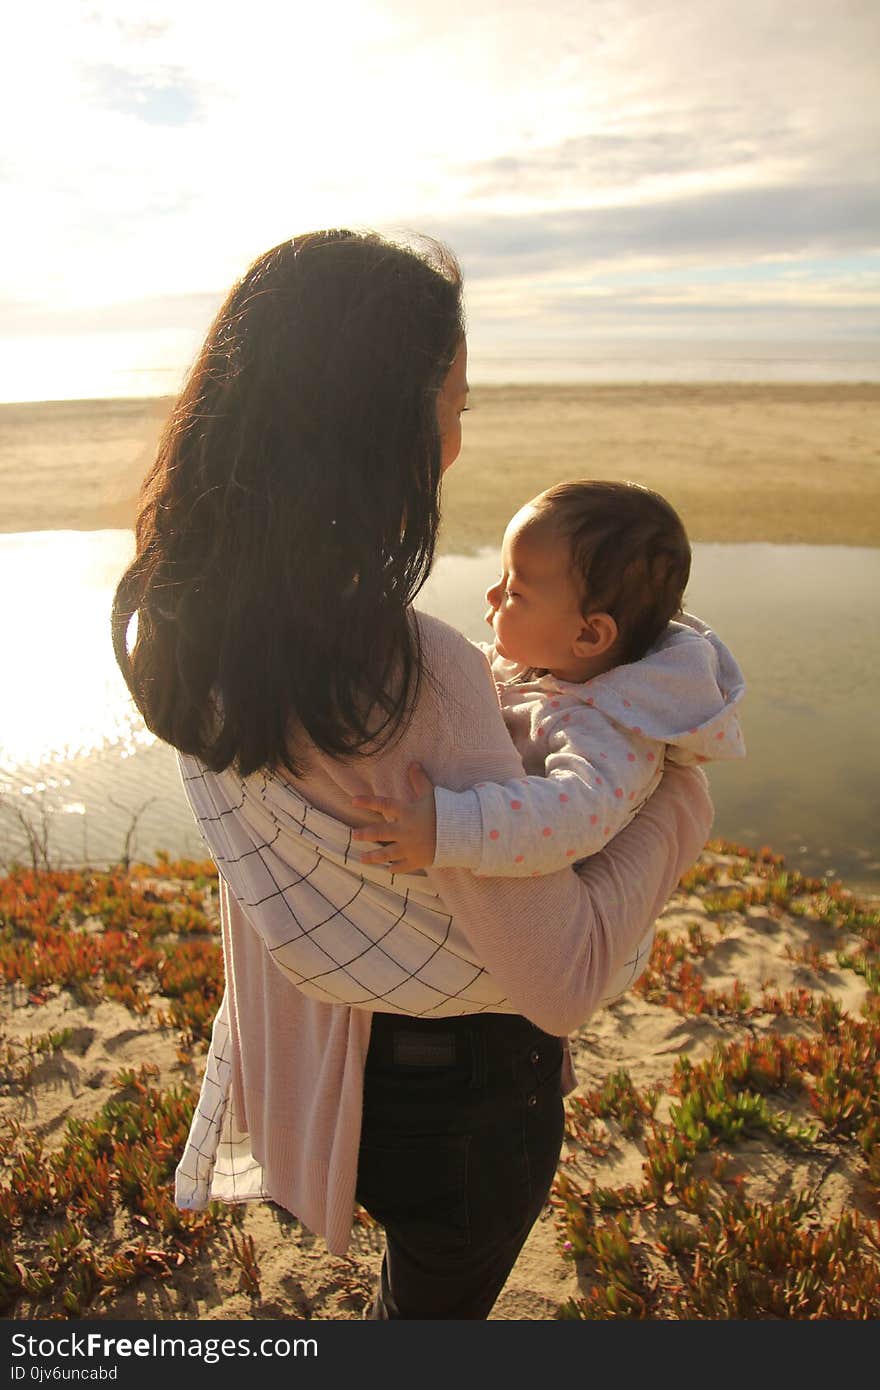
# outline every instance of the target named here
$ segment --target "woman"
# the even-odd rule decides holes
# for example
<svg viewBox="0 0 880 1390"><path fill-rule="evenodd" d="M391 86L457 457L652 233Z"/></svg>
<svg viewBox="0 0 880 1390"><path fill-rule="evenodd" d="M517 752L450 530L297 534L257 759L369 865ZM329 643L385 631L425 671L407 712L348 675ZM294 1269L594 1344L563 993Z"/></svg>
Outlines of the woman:
<svg viewBox="0 0 880 1390"><path fill-rule="evenodd" d="M338 1254L346 1251L356 1199L385 1227L386 1249L373 1317L486 1318L549 1191L562 1142L562 1095L573 1083L562 1037L587 1018L706 840L712 816L704 777L687 769L670 771L637 820L582 869L529 880L483 880L462 869L405 877L358 863L351 840L353 796L405 796L414 762L452 790L521 774L484 656L450 627L411 608L434 558L442 474L458 456L468 386L460 275L452 256L438 248L417 252L374 237L333 230L299 237L260 256L230 293L183 388L142 491L135 558L118 586L113 621L116 656L148 727L179 750L185 788L220 869L226 996L218 1014L198 1109L178 1175L178 1204L268 1197L291 1210ZM138 634L129 654L125 634L136 612Z"/></svg>

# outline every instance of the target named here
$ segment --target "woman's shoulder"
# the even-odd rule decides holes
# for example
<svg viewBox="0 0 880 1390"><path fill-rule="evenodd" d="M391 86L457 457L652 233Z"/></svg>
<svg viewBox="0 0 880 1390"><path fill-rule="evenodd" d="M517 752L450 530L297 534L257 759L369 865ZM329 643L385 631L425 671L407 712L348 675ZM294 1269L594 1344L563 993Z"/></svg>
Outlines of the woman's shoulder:
<svg viewBox="0 0 880 1390"><path fill-rule="evenodd" d="M424 661L430 666L447 663L459 667L463 666L467 673L477 675L483 680L489 668L487 658L477 645L472 642L451 625L437 617L419 610L413 610L418 629Z"/></svg>
<svg viewBox="0 0 880 1390"><path fill-rule="evenodd" d="M452 721L459 737L468 737L475 729L477 738L485 736L485 721L492 723L500 719L500 705L487 658L480 648L443 620L420 611L414 611L420 641L422 672L428 679L423 684L423 699L437 706L439 717Z"/></svg>

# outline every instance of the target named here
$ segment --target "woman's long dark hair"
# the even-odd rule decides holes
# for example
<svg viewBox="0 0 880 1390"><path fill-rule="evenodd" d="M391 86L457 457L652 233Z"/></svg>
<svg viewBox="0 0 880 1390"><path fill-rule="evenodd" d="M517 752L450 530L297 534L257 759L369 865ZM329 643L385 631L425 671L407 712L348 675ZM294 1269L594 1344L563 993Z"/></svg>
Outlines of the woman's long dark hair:
<svg viewBox="0 0 880 1390"><path fill-rule="evenodd" d="M244 776L265 765L302 772L302 734L331 755L344 756L388 741L404 726L421 678L419 643L408 609L431 568L439 519L441 456L436 399L464 333L459 268L450 253L433 243L417 252L370 235L328 230L299 237L260 256L227 295L167 423L155 460L142 486L136 525L136 555L115 592L112 621L114 653L146 725L160 738L218 771L233 764ZM135 613L138 634L130 652L126 634Z"/></svg>

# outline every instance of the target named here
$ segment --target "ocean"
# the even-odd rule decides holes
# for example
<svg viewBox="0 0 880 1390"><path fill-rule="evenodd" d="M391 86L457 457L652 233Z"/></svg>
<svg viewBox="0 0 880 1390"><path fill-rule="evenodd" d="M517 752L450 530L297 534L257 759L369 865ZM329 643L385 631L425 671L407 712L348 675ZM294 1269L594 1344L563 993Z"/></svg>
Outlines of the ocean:
<svg viewBox="0 0 880 1390"><path fill-rule="evenodd" d="M686 338L674 336L533 338L527 343L500 340L481 331L478 324L469 333L469 375L472 385L661 382L880 382L880 338L844 339L809 339ZM176 395L199 344L188 337L184 348L173 338L165 362L143 360L143 346L136 340L122 342L93 335L81 339L0 341L0 403L97 399L138 399Z"/></svg>
<svg viewBox="0 0 880 1390"><path fill-rule="evenodd" d="M825 382L880 382L880 340L753 340L681 339L612 338L550 342L528 350L514 350L469 339L469 375L473 384L680 382L810 383Z"/></svg>

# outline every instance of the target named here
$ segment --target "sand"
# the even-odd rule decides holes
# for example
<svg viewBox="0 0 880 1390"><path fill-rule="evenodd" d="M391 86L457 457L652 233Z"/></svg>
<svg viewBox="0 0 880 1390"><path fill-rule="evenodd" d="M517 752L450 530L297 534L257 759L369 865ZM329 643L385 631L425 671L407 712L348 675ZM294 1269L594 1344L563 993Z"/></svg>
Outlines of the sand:
<svg viewBox="0 0 880 1390"><path fill-rule="evenodd" d="M880 545L880 383L809 385L630 385L475 387L465 421L463 453L444 484L441 550L455 554L498 543L510 513L541 489L563 479L584 476L632 479L660 490L680 511L693 540ZM0 405L0 530L9 532L48 529L92 529L133 526L137 489L153 455L172 401L170 399Z"/></svg>
<svg viewBox="0 0 880 1390"><path fill-rule="evenodd" d="M246 1289L226 1230L207 1250L168 1277L141 1279L87 1316L139 1319L357 1319L371 1296L381 1257L381 1232L358 1224L347 1258L330 1255L323 1242L273 1203L247 1205L239 1239L252 1237L258 1286ZM65 1048L39 1063L26 1090L0 1085L0 1127L10 1120L42 1135L49 1150L59 1144L67 1120L92 1116L115 1093L117 1072L150 1061L158 1066L160 1087L198 1081L202 1059L179 1057L174 1031L107 999L90 1006L76 1003L70 990L48 985L30 997L21 985L2 988L5 1042L62 1028L74 1030ZM770 992L807 991L814 1001L833 1000L852 1018L859 1017L868 994L865 976L840 965L839 950L859 944L847 926L829 925L809 901L759 902L740 911L710 912L707 894L717 889L698 882L675 892L658 925L673 944L702 939L700 959L691 958L707 990L721 996L739 986L759 1006ZM680 1009L632 993L592 1017L571 1039L579 1087L565 1103L570 1117L579 1099L624 1067L637 1087L658 1086L657 1117L669 1114L669 1085L676 1062L684 1056L696 1067L721 1043L728 1048L748 1040L816 1036L816 1019L759 1007L744 1017L719 1007ZM755 1132L732 1145L736 1175L750 1199L774 1205L807 1188L816 1196L815 1224L827 1226L849 1210L876 1223L880 1205L851 1142L824 1139L811 1148L775 1143ZM537 1222L491 1314L491 1320L552 1320L566 1301L582 1297L592 1285L589 1263L564 1256L558 1206L551 1200ZM595 1123L592 1145L569 1132L558 1172L581 1187L640 1184L646 1155L643 1137L629 1137L613 1117ZM732 867L744 871L743 886L767 884L767 876L723 845L705 851L703 861L729 882ZM20 1319L47 1317L47 1303L24 1297L7 1316ZM812 1118L804 1099L792 1091L781 1098L782 1109L800 1123ZM660 1213L643 1212L646 1259L650 1222L674 1216L675 1198ZM125 1242L100 1223L91 1226L110 1251Z"/></svg>
<svg viewBox="0 0 880 1390"><path fill-rule="evenodd" d="M679 510L692 540L867 545L880 545L880 386L712 385L477 388L465 424L465 447L444 488L442 549L461 553L484 544L498 544L509 513L540 490L566 478L587 477L633 480L661 492Z"/></svg>

